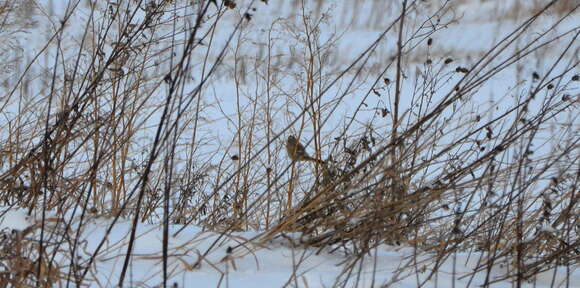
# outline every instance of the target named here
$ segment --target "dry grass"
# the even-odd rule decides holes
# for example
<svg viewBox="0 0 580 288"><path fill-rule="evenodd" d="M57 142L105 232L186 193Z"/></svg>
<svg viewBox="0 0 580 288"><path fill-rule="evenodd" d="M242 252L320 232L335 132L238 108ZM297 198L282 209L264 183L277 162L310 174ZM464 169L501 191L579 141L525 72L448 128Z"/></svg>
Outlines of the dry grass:
<svg viewBox="0 0 580 288"><path fill-rule="evenodd" d="M579 6L570 1L537 6L528 15L515 17L521 25L467 68L443 55L414 53L432 45L429 39L447 24L432 19L455 19L447 1L424 8L409 0L396 7L382 7L396 12L387 24L368 19L384 32L340 72L330 69L340 35L326 35L328 16L321 3L310 12L301 0L293 2L296 19L277 19L268 27L254 27L249 1L238 1L236 10L204 1L189 7L185 2L164 0L155 5L87 5L82 31L74 43L59 28L71 18L57 24L44 51L26 61L45 64L43 72L27 66L3 88L0 151L0 199L6 207L23 207L40 222L23 232L3 232L2 251L0 282L18 287L59 285L63 283L88 284L87 275L107 238L103 238L90 258L65 260L69 264L56 267L56 254L78 255L80 232L94 215L111 217L108 233L121 219L131 219L133 227L118 284L125 282L137 226L144 221L164 226L164 280L167 276L168 225L198 225L217 232L262 231L251 242L257 245L290 231L302 232L299 245L342 251L352 256L336 286L355 283L360 261L384 244L410 246L430 253L436 266L457 252L482 251L479 269L490 272L494 263L508 259L513 268L505 277L519 284L556 265L570 267L578 263L578 184L580 180L578 119L578 86L577 31L564 32L549 26L545 34L529 33L530 24L541 16L566 17ZM477 92L493 83L491 78L526 61L549 45L556 58L547 63L548 70L513 84L514 91L498 91L502 106L483 107ZM314 157L326 160L324 165L288 161L283 147L286 136L297 135ZM367 62L388 41L395 42L396 52L377 69L368 69ZM212 91L224 75L231 75L232 94L216 96ZM0 14L9 19L17 12L5 0L0 7ZM291 43L296 54L278 54L276 47ZM3 34L20 29L19 23L4 22ZM414 78L409 71L413 62L425 63ZM254 46L252 34L262 32L266 42ZM222 23L226 16L237 20L224 31ZM335 116L345 111L345 106L352 108L339 122ZM252 58L243 54L252 49L261 49ZM296 63L285 68L277 63Z"/></svg>

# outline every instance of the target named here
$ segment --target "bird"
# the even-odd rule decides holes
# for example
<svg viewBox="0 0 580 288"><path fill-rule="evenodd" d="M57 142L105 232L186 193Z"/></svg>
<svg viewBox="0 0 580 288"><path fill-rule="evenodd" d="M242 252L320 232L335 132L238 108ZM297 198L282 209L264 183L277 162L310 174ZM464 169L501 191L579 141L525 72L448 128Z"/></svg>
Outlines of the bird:
<svg viewBox="0 0 580 288"><path fill-rule="evenodd" d="M306 151L304 146L292 135L290 135L287 139L286 145L286 149L289 156L291 160L296 161L309 161L321 164L326 163L322 160L310 157Z"/></svg>

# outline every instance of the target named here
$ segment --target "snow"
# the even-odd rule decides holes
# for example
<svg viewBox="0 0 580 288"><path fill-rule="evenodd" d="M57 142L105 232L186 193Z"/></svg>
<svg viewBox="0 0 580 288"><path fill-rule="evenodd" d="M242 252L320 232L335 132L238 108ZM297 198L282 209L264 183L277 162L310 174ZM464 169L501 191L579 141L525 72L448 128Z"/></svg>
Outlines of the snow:
<svg viewBox="0 0 580 288"><path fill-rule="evenodd" d="M344 272L345 264L354 257L339 249L330 254L330 247L321 250L300 246L299 233L284 234L260 244L249 240L259 238L259 232L243 232L229 233L219 241L220 233L204 231L200 227L190 226L177 235L170 237L169 250L169 284L177 283L178 287L282 287L286 285L302 287L332 287ZM456 253L442 263L435 274L427 280L432 271L434 255L411 248L382 245L365 256L357 285L352 278L347 287L369 287L373 284L378 287L387 284L391 287L416 287L423 282L426 287L476 287L485 282L486 270L480 271L472 275L478 266L478 262L485 263L486 255L479 252L466 252ZM162 259L162 232L158 225L142 224L137 229L137 239L126 283L131 287L158 287L163 278L161 269ZM97 258L94 268L90 269L89 279L96 280L91 287L114 287L117 283L120 270L123 264L130 225L130 221L123 221L115 225ZM94 216L80 238L87 242L81 245L79 256L84 259L97 247L112 219ZM24 229L30 225L26 212L21 209L11 209L4 216L0 229ZM553 276L557 287L565 283L566 266L556 270L544 271L534 278L535 287L550 287ZM504 277L509 263L498 262L490 272L490 281ZM573 287L580 282L580 271L572 266L569 280ZM496 283L491 287L513 287L511 281L504 280ZM203 259L200 266L194 267L197 262L216 240L216 244ZM174 235L182 226L172 224L169 235ZM66 266L69 260L63 257L58 264ZM228 247L234 248L228 257ZM8 207L2 207L1 211L6 211Z"/></svg>
<svg viewBox="0 0 580 288"><path fill-rule="evenodd" d="M261 241L265 231L231 232L225 235L190 224L176 236L183 226L171 225L169 247L169 283L177 283L178 287L332 287L344 279L345 263L352 263L354 257L340 248L331 253L332 246L321 250L301 245L299 234L288 233L277 235L273 240ZM461 251L444 260L432 275L436 255L410 247L381 245L365 256L359 275L356 268L345 287L417 287L423 283L427 287L477 287L485 282L487 271L483 265L491 255L478 251ZM515 28L518 21L513 19L495 24L493 14L500 2L484 1L482 5L470 3L459 5L456 12L473 21L463 25L452 25L433 36L434 46L428 52L424 49L408 57L416 59L408 69L410 77L419 77L426 69L423 64L429 54L436 62L449 57L455 58L450 67L469 66L500 39ZM126 251L131 225L130 219L121 219L106 235L113 218L90 214L81 233L77 257L85 262L104 240L103 246L88 274L91 287L114 287L118 280ZM335 1L329 11L336 14L322 32L322 40L329 39L336 30L348 28L333 51L331 65L325 69L336 72L342 70L378 36L390 17L380 17L373 13L372 20L379 29L370 29L364 25L365 19L349 19L350 12L344 4L350 1ZM126 282L129 287L158 287L162 281L162 230L159 223L140 223ZM228 105L208 107L204 112L210 125L200 128L227 143L236 127L226 117L235 114L235 100L236 88L227 74L207 84L210 95ZM516 81L522 75L531 75L532 69L528 66L522 71L517 71L514 65L490 79L490 84L478 90L476 102L480 104L493 102L494 98L521 85L531 85L529 80ZM523 286L538 287L580 287L580 272L577 266L547 270L540 273ZM8 234L15 230L22 231L40 222L40 216L29 216L26 210L3 206L0 210L0 230ZM284 8L290 2L270 0L269 6L260 6L254 22L258 25L269 24L274 17L297 17L283 14ZM360 99L351 99L330 116L330 123L324 132L336 136L336 128L353 113ZM36 34L23 33L19 41L26 44L29 54L34 55L46 44L47 38L35 36L51 34L36 32ZM383 45L372 60L371 69L379 70L395 53L395 40ZM514 273L510 263L496 262L490 270L489 281L501 279L508 273ZM557 55L547 53L529 60L540 72L544 72ZM64 2L44 1L47 7L50 2L51 19L56 23L66 10ZM274 49L276 54L287 53L293 49L293 39L281 39ZM325 103L333 101L345 88L347 80L322 98ZM213 153L236 153L228 151L220 144L205 146L204 157ZM547 16L534 26L530 35L538 34L554 20ZM300 76L295 79L286 79L281 85L301 89ZM263 46L269 34L264 30L257 34L253 41ZM75 14L73 23L84 23L89 16L83 9L84 13ZM563 23L558 30L577 29L577 23L572 20ZM59 255L54 260L64 267L71 262L67 255ZM496 282L492 287L514 287L513 279ZM147 148L151 141L151 134L143 133L143 141L135 145ZM451 75L443 87L452 87L461 77L457 75ZM227 29L215 38L219 48L229 33ZM383 99L367 100L369 107L384 105ZM83 29L79 27L66 30L71 39ZM414 81L403 83L403 91L413 91ZM378 9L367 0L358 9ZM541 227L542 232L557 233L556 229L550 226ZM426 187L437 186L437 179L427 179ZM300 111L300 107L284 104L291 111ZM364 91L370 83L362 83L356 89ZM77 227L80 217L74 215L73 227ZM397 13L401 5L393 5L391 13ZM216 57L219 49L211 50L211 57ZM352 218L350 224L359 223L360 218ZM38 230L27 237L40 237ZM38 31L48 30L48 26L39 26ZM394 68L385 75L392 79ZM54 211L48 211L49 217L57 217ZM241 87L250 91L255 88L249 85ZM66 252L69 244L63 244L62 250ZM42 69L35 66L35 73L41 73ZM167 70L164 66L158 74L162 75ZM227 252L228 247L234 248L230 256ZM392 92L392 84L384 90ZM232 151L238 148L233 144Z"/></svg>

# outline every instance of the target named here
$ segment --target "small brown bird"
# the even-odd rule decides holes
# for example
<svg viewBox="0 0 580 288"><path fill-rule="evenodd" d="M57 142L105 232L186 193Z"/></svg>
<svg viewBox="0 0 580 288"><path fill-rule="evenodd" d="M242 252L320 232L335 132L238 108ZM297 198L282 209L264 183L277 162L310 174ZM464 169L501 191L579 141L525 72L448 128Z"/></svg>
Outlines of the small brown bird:
<svg viewBox="0 0 580 288"><path fill-rule="evenodd" d="M290 135L287 139L286 145L286 149L289 156L291 160L296 161L311 161L316 163L323 164L324 162L323 160L317 159L310 156L308 154L305 149L305 148L294 136Z"/></svg>

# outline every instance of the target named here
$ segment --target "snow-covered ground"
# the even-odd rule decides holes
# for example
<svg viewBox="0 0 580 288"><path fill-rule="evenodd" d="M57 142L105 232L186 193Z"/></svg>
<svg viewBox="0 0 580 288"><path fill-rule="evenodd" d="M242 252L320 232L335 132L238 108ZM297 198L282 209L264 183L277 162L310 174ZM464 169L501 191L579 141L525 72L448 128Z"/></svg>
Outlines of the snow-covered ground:
<svg viewBox="0 0 580 288"><path fill-rule="evenodd" d="M169 240L169 284L179 287L332 287L345 284L336 281L344 279L347 265L352 259L341 250L328 247L321 250L300 245L300 237L296 233L282 234L272 240L264 242L258 241L260 232L238 232L225 235L204 231L200 228L191 226ZM486 257L478 252L467 252L457 253L442 262L433 275L433 255L405 247L380 245L365 257L364 264L355 268L345 287L438 287L478 287L485 282L487 276L493 287L513 287L513 282L505 280L499 281L510 269L510 263L496 262L490 272L485 269ZM138 228L132 261L126 282L127 287L158 287L162 281L162 232L158 225L142 224ZM87 278L94 281L91 287L115 287L124 259L131 222L121 221L112 229ZM546 271L525 283L527 287L580 287L580 270L563 268ZM87 259L90 253L95 250L104 236L111 219L95 216L90 219L81 235L82 242L77 255L82 259ZM1 218L0 229L8 234L14 229L24 230L38 221L26 216L26 211L11 209ZM57 266L67 266L70 260L67 255L60 255L54 259ZM172 225L169 234L174 235L182 226ZM64 245L59 247L65 251L69 248ZM200 265L194 266L201 258ZM32 238L38 233L27 236ZM5 206L1 211L7 211Z"/></svg>
<svg viewBox="0 0 580 288"><path fill-rule="evenodd" d="M171 225L169 245L169 284L181 287L416 287L477 287L486 282L493 282L492 287L514 287L513 279L502 279L507 273L513 273L512 263L494 262L491 269L486 269L487 254L476 251L463 251L445 259L434 269L436 255L410 247L381 245L366 256L361 265L348 270L353 257L338 247L315 248L302 245L298 234L291 233L276 235L272 240L262 241L262 231L244 232L229 232L225 235L196 226ZM452 16L460 16L458 22L451 21L447 28L432 34L433 46L422 45L407 56L410 60L405 68L410 79L420 78L429 68L424 64L428 59L439 65L448 57L455 61L447 69L452 72L458 66L470 67L490 48L519 25L527 16L513 16L511 1L452 1ZM400 4L384 5L379 1L361 1L353 8L364 12L353 13L350 1L337 0L317 10L328 14L327 22L321 23L320 42L339 36L335 46L329 48L331 59L327 72L333 74L346 67L375 40L400 10ZM130 220L122 219L107 233L113 218L91 214L85 220L77 252L80 267L100 247L94 263L89 267L86 279L92 287L115 287L124 261L131 224ZM207 144L201 152L200 159L216 153L233 155L239 147L222 144L236 138L234 125L229 118L236 114L236 89L247 91L259 90L252 83L253 76L243 85L236 87L233 82L231 64L233 49L229 48L224 63L229 66L224 75L209 82L204 100L212 104L202 111L207 124L199 124L202 132L224 141ZM125 284L129 287L158 287L162 282L162 232L160 223L141 223L137 229L137 237ZM522 87L532 85L532 72L544 73L559 55L546 48L536 52L520 64L513 65L495 76L474 94L474 112L492 102ZM290 2L270 0L268 5L257 2L253 25L259 28L255 34L247 34L247 41L259 48L240 51L255 60L264 56L265 50L259 50L267 44L272 20L283 16L284 25L275 32L276 37L287 37L292 29L288 23L301 21ZM59 26L45 19L59 20L69 1L38 1L42 12L36 15L33 33L20 32L17 40L24 50L17 53L29 60L43 49L51 33L41 32ZM580 287L580 267L572 266L544 271L523 284L530 287ZM40 221L40 212L34 217L28 217L24 209L0 207L0 227L7 237L14 237L13 229L23 231ZM330 124L322 128L330 139L359 104L360 99L350 98L328 116ZM381 71L388 60L396 55L396 29L387 35L392 41L386 41L370 60L368 71ZM276 38L272 54L284 55L280 69L294 70L286 61L292 61L291 53L304 53L296 39ZM81 24L88 19L87 5L81 3L66 31L69 41L83 32ZM240 18L242 6L227 16L224 27L216 37L216 47L224 44L235 22ZM522 39L531 39L555 21L556 17L542 17ZM563 22L552 34L578 29L580 14L576 11L574 16ZM280 90L302 88L301 76L298 72L295 78L288 78L281 82ZM132 145L133 151L146 150L151 146L151 130L143 129L143 141ZM330 103L342 92L348 81L337 86L322 98L323 103ZM50 65L48 60L30 69L35 76L46 74ZM402 86L408 97L403 97L403 106L409 103L415 82L407 81ZM70 255L57 253L53 263L65 266L70 263ZM382 98L370 98L365 104L371 107L389 107ZM462 76L451 73L441 88L452 87ZM301 107L282 101L278 105L292 112L300 111ZM73 44L62 48L67 58L77 52ZM354 91L366 91L371 84L362 80ZM48 233L57 233L63 224L54 229L55 221L48 221ZM10 102L13 110L6 112L11 118L18 110L18 103ZM153 76L163 76L167 69L165 62ZM569 38L564 37L551 45L566 45ZM35 229L27 238L38 239L40 229ZM387 69L385 76L394 79L395 68ZM220 49L210 51L210 58L216 59ZM72 219L72 227L78 227L79 215ZM252 101L251 97L242 98L242 106ZM393 93L392 85L385 88L384 94ZM578 120L572 120L572 128L579 129ZM68 252L70 242L58 248ZM425 42L426 37L417 37L416 44ZM360 19L355 16L368 14L370 19ZM498 104L497 114L506 108ZM48 218L54 217L54 211L48 211ZM1 98L9 90L3 87ZM155 122L149 119L142 127ZM184 90L193 89L195 82ZM359 119L362 127L366 119ZM257 69L251 75L262 73ZM280 116L281 123L288 120ZM522 4L519 11L528 6ZM39 81L35 87L41 90Z"/></svg>

